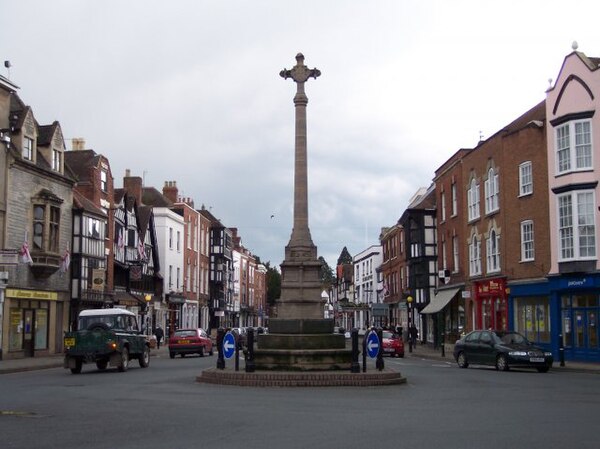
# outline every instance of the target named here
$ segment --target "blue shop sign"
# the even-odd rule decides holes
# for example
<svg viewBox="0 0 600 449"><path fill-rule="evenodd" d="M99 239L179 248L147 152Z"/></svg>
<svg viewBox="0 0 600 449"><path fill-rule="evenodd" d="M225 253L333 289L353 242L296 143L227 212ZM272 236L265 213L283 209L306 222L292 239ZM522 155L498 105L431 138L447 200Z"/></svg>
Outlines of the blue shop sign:
<svg viewBox="0 0 600 449"><path fill-rule="evenodd" d="M574 278L561 278L560 280L559 287L562 289L570 289L589 288L595 285L593 276L584 276L586 277Z"/></svg>

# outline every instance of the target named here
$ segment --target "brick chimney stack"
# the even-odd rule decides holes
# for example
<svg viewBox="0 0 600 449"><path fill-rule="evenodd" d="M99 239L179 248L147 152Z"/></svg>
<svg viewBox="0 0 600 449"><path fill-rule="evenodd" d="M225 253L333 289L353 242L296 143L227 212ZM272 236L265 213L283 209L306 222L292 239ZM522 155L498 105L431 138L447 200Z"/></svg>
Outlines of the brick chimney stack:
<svg viewBox="0 0 600 449"><path fill-rule="evenodd" d="M137 176L131 176L131 173L129 169L126 169L125 177L123 179L123 186L125 190L129 195L133 195L136 199L138 205L142 204L142 178Z"/></svg>
<svg viewBox="0 0 600 449"><path fill-rule="evenodd" d="M163 195L167 198L173 203L175 203L179 202L178 193L178 189L176 183L176 181L165 181L163 188Z"/></svg>

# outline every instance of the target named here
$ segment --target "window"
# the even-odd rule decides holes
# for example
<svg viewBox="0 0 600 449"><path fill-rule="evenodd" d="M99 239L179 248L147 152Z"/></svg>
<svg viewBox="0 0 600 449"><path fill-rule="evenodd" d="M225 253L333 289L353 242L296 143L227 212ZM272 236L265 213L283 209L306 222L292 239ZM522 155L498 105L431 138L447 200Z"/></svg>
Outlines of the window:
<svg viewBox="0 0 600 449"><path fill-rule="evenodd" d="M181 232L179 231L177 231L177 235L176 246L177 246L176 248L178 252L181 250Z"/></svg>
<svg viewBox="0 0 600 449"><path fill-rule="evenodd" d="M471 239L469 246L470 275L472 276L481 274L481 244L475 235Z"/></svg>
<svg viewBox="0 0 600 449"><path fill-rule="evenodd" d="M170 265L169 266L168 283L169 289L172 290L172 285L173 285L172 281L173 273L173 267L174 266Z"/></svg>
<svg viewBox="0 0 600 449"><path fill-rule="evenodd" d="M534 260L534 234L533 221L529 220L521 222L521 261L530 261Z"/></svg>
<svg viewBox="0 0 600 449"><path fill-rule="evenodd" d="M477 184L475 178L471 182L469 190L467 191L468 213L468 219L469 221L477 219L480 215L479 198L479 185Z"/></svg>
<svg viewBox="0 0 600 449"><path fill-rule="evenodd" d="M497 211L499 207L499 200L498 202L499 194L498 175L491 167L488 172L488 177L484 184L485 196L485 209L486 213L489 213Z"/></svg>
<svg viewBox="0 0 600 449"><path fill-rule="evenodd" d="M107 173L105 170L101 170L100 173L100 185L101 189L103 192L107 192Z"/></svg>
<svg viewBox="0 0 600 449"><path fill-rule="evenodd" d="M457 214L457 194L456 183L452 183L451 189L452 205L452 216L456 216Z"/></svg>
<svg viewBox="0 0 600 449"><path fill-rule="evenodd" d="M533 193L532 164L530 160L519 165L519 196L529 195Z"/></svg>
<svg viewBox="0 0 600 449"><path fill-rule="evenodd" d="M447 268L447 254L446 241L444 240L442 240L442 266L445 271Z"/></svg>
<svg viewBox="0 0 600 449"><path fill-rule="evenodd" d="M441 220L444 221L446 220L446 213L445 196L445 192L443 192L442 191L440 200L441 202Z"/></svg>
<svg viewBox="0 0 600 449"><path fill-rule="evenodd" d="M23 158L30 161L33 161L33 157L34 143L33 139L32 139L28 137L24 137L22 155Z"/></svg>
<svg viewBox="0 0 600 449"><path fill-rule="evenodd" d="M486 242L487 264L487 272L489 273L496 272L500 270L500 261L499 238L498 233L493 229L492 229Z"/></svg>
<svg viewBox="0 0 600 449"><path fill-rule="evenodd" d="M557 196L558 204L559 250L560 260L570 260L594 258L596 255L595 246L595 230L594 207L595 203L593 191L574 191Z"/></svg>
<svg viewBox="0 0 600 449"><path fill-rule="evenodd" d="M58 252L59 238L60 214L60 208L50 205L34 204L33 221L33 249L38 251L51 252Z"/></svg>
<svg viewBox="0 0 600 449"><path fill-rule="evenodd" d="M52 151L52 169L55 171L60 172L61 170L62 153L60 150L54 149Z"/></svg>
<svg viewBox="0 0 600 449"><path fill-rule="evenodd" d="M555 132L556 140L556 165L557 173L560 174L576 170L592 169L592 161L591 120L583 120L569 122L557 127Z"/></svg>
<svg viewBox="0 0 600 449"><path fill-rule="evenodd" d="M458 246L459 246L458 240L458 236L454 235L452 239L453 251L453 271L458 273L459 269L459 250Z"/></svg>
<svg viewBox="0 0 600 449"><path fill-rule="evenodd" d="M169 249L173 249L173 228L169 228Z"/></svg>

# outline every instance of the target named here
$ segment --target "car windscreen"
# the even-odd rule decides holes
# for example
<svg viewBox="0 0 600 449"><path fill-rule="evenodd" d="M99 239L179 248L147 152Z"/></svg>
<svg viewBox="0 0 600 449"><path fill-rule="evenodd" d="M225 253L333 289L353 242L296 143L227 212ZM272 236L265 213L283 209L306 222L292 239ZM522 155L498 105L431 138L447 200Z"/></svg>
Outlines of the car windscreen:
<svg viewBox="0 0 600 449"><path fill-rule="evenodd" d="M393 339L397 338L397 335L391 332L385 331L383 332L382 333L382 338L387 339Z"/></svg>
<svg viewBox="0 0 600 449"><path fill-rule="evenodd" d="M504 344L530 344L528 340L522 335L518 333L514 332L509 332L502 335L501 339Z"/></svg>

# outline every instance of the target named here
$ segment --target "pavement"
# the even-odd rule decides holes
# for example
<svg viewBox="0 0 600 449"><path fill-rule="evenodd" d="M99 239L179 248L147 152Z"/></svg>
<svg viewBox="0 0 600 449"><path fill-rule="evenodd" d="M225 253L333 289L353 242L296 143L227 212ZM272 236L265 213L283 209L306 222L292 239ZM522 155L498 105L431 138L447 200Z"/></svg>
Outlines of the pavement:
<svg viewBox="0 0 600 449"><path fill-rule="evenodd" d="M0 360L0 375L4 374L61 367L63 366L63 354L43 357L34 357L19 359L6 359ZM408 346L405 346L405 357L421 358L455 363L452 353L452 349L447 349L444 356L442 356L441 350L435 350L428 346L419 344L413 348L413 352L408 352ZM580 372L585 373L600 374L600 363L589 363L566 361L564 366L560 366L559 362L555 360L551 371L560 372ZM164 345L159 349L151 349L151 357L168 357L168 348Z"/></svg>

